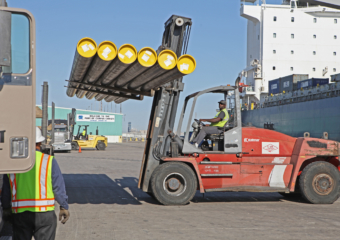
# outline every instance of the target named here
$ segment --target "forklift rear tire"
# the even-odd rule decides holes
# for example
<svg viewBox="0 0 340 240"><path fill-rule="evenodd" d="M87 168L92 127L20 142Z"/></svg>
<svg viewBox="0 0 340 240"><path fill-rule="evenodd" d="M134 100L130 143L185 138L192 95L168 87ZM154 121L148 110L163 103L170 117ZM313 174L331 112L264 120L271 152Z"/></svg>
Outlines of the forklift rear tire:
<svg viewBox="0 0 340 240"><path fill-rule="evenodd" d="M300 176L300 185L301 193L304 199L309 202L315 204L331 204L335 202L339 198L340 194L340 177L339 170L333 165L327 162L322 161L318 161L307 165Z"/></svg>
<svg viewBox="0 0 340 240"><path fill-rule="evenodd" d="M105 150L106 146L104 142L98 142L96 148L99 150Z"/></svg>
<svg viewBox="0 0 340 240"><path fill-rule="evenodd" d="M71 145L71 149L74 150L78 150L78 144L76 142L72 142Z"/></svg>
<svg viewBox="0 0 340 240"><path fill-rule="evenodd" d="M188 203L194 196L196 192L197 188L197 179L195 174L191 168L187 165L183 163L177 162L170 162L159 165L155 170L152 175L151 180L151 186L152 192L154 196L161 204L166 205L184 205Z"/></svg>

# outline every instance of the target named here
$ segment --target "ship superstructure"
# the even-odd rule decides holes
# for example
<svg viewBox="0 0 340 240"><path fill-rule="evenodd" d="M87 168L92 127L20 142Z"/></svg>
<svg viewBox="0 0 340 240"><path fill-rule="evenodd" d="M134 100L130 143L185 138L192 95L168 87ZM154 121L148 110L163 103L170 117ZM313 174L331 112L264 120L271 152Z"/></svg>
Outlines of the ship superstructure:
<svg viewBox="0 0 340 240"><path fill-rule="evenodd" d="M262 94L262 99L268 95L268 81L289 75L298 74L308 74L310 78L328 78L332 75L340 72L340 10L299 1L283 1L282 5L274 4L268 4L264 1L248 0L242 0L240 15L248 20L247 27L247 53L246 60L247 66L242 72L244 77L244 81L249 87L245 88L243 94L243 103L259 102Z"/></svg>

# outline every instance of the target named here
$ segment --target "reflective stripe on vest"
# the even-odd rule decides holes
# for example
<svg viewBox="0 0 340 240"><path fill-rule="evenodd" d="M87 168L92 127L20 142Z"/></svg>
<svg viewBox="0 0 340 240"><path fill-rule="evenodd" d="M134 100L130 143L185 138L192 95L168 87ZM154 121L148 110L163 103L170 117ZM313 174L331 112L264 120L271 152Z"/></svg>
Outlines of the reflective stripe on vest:
<svg viewBox="0 0 340 240"><path fill-rule="evenodd" d="M36 161L34 167L29 171L25 173L13 174L9 174L12 196L12 208L14 213L28 211L36 212L49 211L54 210L54 201L55 203L54 195L52 187L52 178L51 174L52 170L52 161L53 157L46 154L42 154L41 152L36 152Z"/></svg>
<svg viewBox="0 0 340 240"><path fill-rule="evenodd" d="M49 200L40 200L34 199L32 200L26 200L12 201L12 208L19 208L26 207L24 208L31 207L43 207L54 206L55 201L53 200L55 199Z"/></svg>
<svg viewBox="0 0 340 240"><path fill-rule="evenodd" d="M226 124L229 119L229 115L226 109L225 108L223 109L216 114L215 118L217 118L222 111L226 114L225 115L224 118L220 121L216 123L213 123L209 126L214 126L223 128L225 124Z"/></svg>

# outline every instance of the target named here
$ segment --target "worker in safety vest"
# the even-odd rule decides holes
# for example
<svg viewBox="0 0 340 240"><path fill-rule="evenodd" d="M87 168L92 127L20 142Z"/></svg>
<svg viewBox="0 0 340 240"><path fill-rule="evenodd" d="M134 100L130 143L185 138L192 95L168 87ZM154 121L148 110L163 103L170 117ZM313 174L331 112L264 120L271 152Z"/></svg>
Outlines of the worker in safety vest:
<svg viewBox="0 0 340 240"><path fill-rule="evenodd" d="M82 134L82 138L85 139L86 133L86 131L84 127Z"/></svg>
<svg viewBox="0 0 340 240"><path fill-rule="evenodd" d="M57 162L54 157L40 152L41 142L45 140L41 133L40 129L36 127L36 159L34 167L29 171L25 173L11 174L5 175L3 181L3 188L1 198L2 205L4 209L3 214L3 219L13 222L13 240L31 240L34 235L34 240L51 240L55 238L57 223L56 215L54 211L55 207L55 199L60 205L59 219L63 224L68 220L70 215L68 209L68 198L66 193L64 180Z"/></svg>
<svg viewBox="0 0 340 240"><path fill-rule="evenodd" d="M199 144L200 144L207 134L218 134L222 132L223 132L224 127L227 122L229 119L229 115L226 109L226 100L222 100L218 102L220 111L218 112L214 118L210 119L199 119L199 121L204 122L211 122L210 126L206 126L202 128L196 137L193 141L193 142L197 148Z"/></svg>

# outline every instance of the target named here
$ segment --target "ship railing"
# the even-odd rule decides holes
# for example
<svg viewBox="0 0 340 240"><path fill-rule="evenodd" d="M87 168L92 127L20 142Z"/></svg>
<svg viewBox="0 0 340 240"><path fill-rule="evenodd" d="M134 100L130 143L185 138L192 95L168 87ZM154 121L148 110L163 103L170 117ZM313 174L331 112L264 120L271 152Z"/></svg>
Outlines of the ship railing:
<svg viewBox="0 0 340 240"><path fill-rule="evenodd" d="M301 90L294 91L289 97L285 94L277 94L273 96L268 96L263 104L260 105L260 107L267 107L276 106L300 102L310 101L327 98L336 97L340 96L340 81L339 83L331 84L327 86Z"/></svg>

